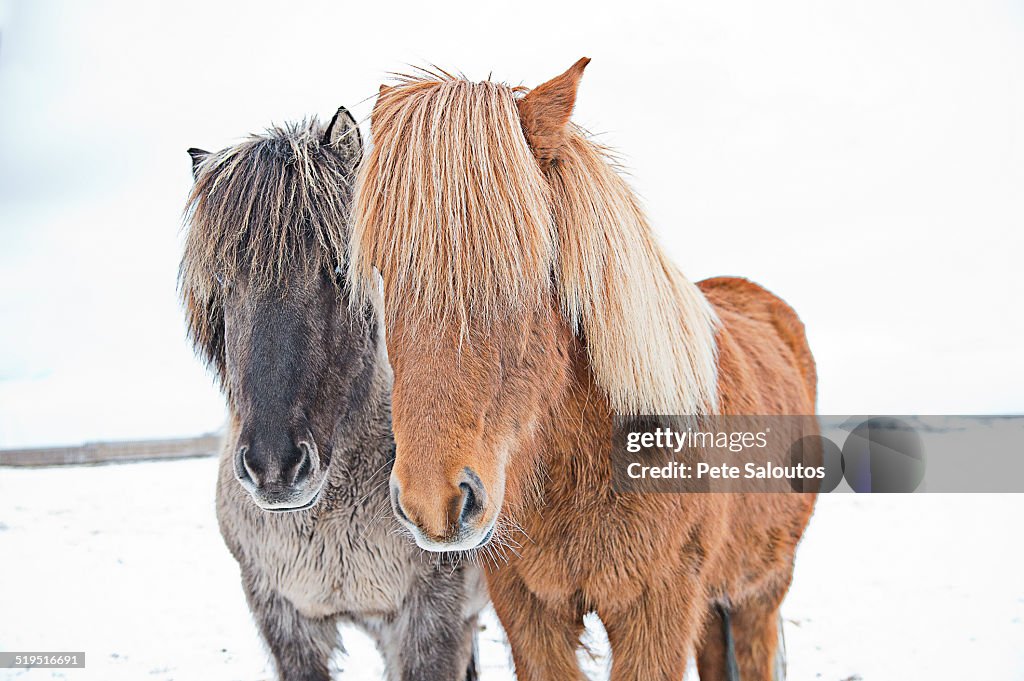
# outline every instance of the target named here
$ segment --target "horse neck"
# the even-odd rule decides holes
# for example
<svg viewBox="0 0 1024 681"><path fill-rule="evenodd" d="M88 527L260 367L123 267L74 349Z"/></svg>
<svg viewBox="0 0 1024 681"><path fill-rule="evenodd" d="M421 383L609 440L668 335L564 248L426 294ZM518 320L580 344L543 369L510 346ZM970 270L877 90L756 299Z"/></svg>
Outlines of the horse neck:
<svg viewBox="0 0 1024 681"><path fill-rule="evenodd" d="M568 342L567 353L569 360L569 380L553 407L541 433L541 458L551 486L566 487L567 492L585 495L602 494L610 488L612 475L610 450L614 426L614 416L607 396L597 384L584 343L573 334Z"/></svg>

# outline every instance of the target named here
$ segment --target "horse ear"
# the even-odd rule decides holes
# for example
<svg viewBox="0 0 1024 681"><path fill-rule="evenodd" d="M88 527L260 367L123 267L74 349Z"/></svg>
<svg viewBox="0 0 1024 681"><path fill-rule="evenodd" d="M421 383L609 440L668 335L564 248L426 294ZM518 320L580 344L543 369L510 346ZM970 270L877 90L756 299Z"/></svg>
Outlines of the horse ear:
<svg viewBox="0 0 1024 681"><path fill-rule="evenodd" d="M526 137L538 160L545 164L554 160L565 141L566 128L575 104L578 87L584 70L591 60L585 57L579 60L565 72L533 89L517 102L522 127Z"/></svg>
<svg viewBox="0 0 1024 681"><path fill-rule="evenodd" d="M362 139L358 124L350 112L342 105L337 111L328 125L323 138L322 143L333 148L351 159L355 166L362 158Z"/></svg>
<svg viewBox="0 0 1024 681"><path fill-rule="evenodd" d="M208 157L210 152L197 148L190 148L186 151L190 156L192 160L192 166L193 176L197 177L199 167L204 160Z"/></svg>
<svg viewBox="0 0 1024 681"><path fill-rule="evenodd" d="M384 99L394 88L394 86L390 86L386 84L381 84L379 87L378 96L371 112L371 131L373 130L378 118L378 110L381 106Z"/></svg>

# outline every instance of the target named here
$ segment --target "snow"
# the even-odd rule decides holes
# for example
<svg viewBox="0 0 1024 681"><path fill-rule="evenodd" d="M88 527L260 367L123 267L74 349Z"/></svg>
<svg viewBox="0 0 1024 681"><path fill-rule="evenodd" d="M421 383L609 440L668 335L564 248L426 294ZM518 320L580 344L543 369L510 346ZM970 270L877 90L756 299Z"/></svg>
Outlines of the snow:
<svg viewBox="0 0 1024 681"><path fill-rule="evenodd" d="M74 468L0 469L0 650L86 650L86 670L0 670L0 680L65 679L214 681L272 679L272 672L245 605L235 565L218 535L213 505L215 459ZM1024 495L873 495L833 494L822 497L800 551L794 585L784 607L791 679L860 680L951 679L1024 678L1024 561L1017 522L1024 510ZM381 679L382 666L370 640L348 627L342 633L350 655L337 659L341 679ZM483 678L490 681L513 679L502 629L490 613L481 634ZM592 620L588 635L596 659L581 655L592 678L605 678L608 652L599 622Z"/></svg>

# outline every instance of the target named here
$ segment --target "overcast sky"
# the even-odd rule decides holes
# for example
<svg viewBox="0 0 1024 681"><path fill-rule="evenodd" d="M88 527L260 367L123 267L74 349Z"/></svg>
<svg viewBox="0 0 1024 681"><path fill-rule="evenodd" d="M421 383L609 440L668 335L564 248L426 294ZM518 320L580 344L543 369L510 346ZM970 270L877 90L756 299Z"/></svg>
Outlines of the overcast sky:
<svg viewBox="0 0 1024 681"><path fill-rule="evenodd" d="M819 363L821 413L996 413L1024 411L1024 288L1020 265L1024 245L1024 3L945 0L637 2L612 7L599 3L513 2L218 3L62 2L25 0L0 7L0 447L193 434L218 428L224 418L221 398L187 345L175 291L181 209L191 180L187 146L219 148L272 122L330 113L342 103L363 119L386 72L429 63L515 84L535 85L569 67L580 55L593 57L581 87L575 119L622 151L663 243L690 279L723 274L747 275L781 295L803 316Z"/></svg>

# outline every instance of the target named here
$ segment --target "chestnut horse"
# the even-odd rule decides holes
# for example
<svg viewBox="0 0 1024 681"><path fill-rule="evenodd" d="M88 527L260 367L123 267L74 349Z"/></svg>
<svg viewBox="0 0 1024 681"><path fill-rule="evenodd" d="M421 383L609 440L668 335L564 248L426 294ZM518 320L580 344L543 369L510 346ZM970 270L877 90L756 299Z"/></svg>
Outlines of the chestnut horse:
<svg viewBox="0 0 1024 681"><path fill-rule="evenodd" d="M376 268L383 280L387 347L394 372L393 421L397 451L391 482L392 508L420 546L430 550L472 550L495 541L507 562L485 566L491 598L508 635L519 680L583 679L575 654L586 613L596 612L605 625L612 650L611 679L680 679L693 652L703 681L740 676L746 681L777 677L778 608L791 582L796 547L813 510L814 494L625 494L614 491L611 453L617 429L643 415L814 414L816 371L798 316L780 299L746 279L716 278L695 285L680 275L657 244L638 200L602 149L569 121L586 58L564 73L532 90L426 72L383 87L372 116L374 148L359 172L350 251L350 281L368 293L377 290Z"/></svg>

